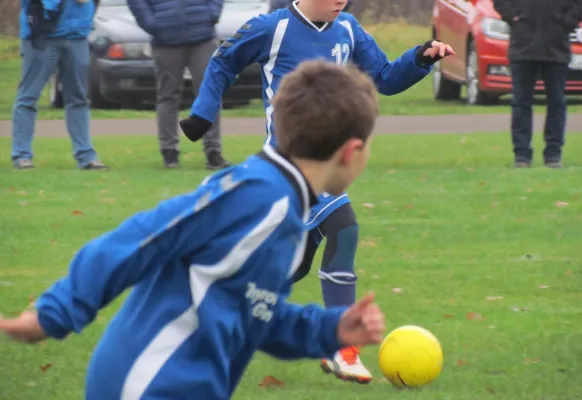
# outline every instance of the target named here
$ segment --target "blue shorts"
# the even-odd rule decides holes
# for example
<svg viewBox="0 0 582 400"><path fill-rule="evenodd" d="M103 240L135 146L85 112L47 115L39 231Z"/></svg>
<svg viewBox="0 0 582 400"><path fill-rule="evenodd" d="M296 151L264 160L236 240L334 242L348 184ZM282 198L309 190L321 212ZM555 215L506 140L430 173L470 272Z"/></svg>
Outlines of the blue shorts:
<svg viewBox="0 0 582 400"><path fill-rule="evenodd" d="M318 228L321 223L333 212L344 205L350 203L350 200L346 192L339 196L335 196L325 193L318 196L318 203L310 210L310 217L306 225L311 235L315 240L318 245L323 240L324 236Z"/></svg>

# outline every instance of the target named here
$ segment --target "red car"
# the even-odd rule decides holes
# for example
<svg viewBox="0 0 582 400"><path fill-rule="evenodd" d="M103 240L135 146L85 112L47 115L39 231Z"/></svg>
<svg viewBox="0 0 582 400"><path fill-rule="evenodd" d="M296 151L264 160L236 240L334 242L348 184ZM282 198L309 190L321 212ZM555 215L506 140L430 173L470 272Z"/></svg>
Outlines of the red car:
<svg viewBox="0 0 582 400"><path fill-rule="evenodd" d="M501 95L511 93L511 76L507 57L510 29L494 9L492 0L434 0L432 23L433 38L451 45L456 52L456 56L444 59L435 66L433 74L433 92L436 100L459 100L462 86L467 86L467 104L497 104ZM572 46L572 57L566 87L566 94L582 94L582 25L569 35ZM540 79L537 83L536 92L543 92L543 83Z"/></svg>

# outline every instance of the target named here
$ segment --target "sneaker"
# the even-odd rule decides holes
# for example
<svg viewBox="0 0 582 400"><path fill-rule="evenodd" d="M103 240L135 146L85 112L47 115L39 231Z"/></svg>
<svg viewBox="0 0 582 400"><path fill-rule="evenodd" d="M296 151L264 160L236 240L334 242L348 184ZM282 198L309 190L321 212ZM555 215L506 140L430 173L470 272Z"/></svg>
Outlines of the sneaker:
<svg viewBox="0 0 582 400"><path fill-rule="evenodd" d="M226 168L231 166L231 165L228 161L223 158L220 152L214 151L207 154L207 161L206 168L209 170L218 170Z"/></svg>
<svg viewBox="0 0 582 400"><path fill-rule="evenodd" d="M562 168L562 165L560 160L546 160L544 164L546 167L554 169L558 169Z"/></svg>
<svg viewBox="0 0 582 400"><path fill-rule="evenodd" d="M84 170L104 170L108 169L108 165L107 167L105 164L98 160L93 160L86 165L81 168Z"/></svg>
<svg viewBox="0 0 582 400"><path fill-rule="evenodd" d="M530 168L531 166L531 162L529 161L516 161L514 165L516 169L517 168Z"/></svg>
<svg viewBox="0 0 582 400"><path fill-rule="evenodd" d="M364 366L359 356L360 352L358 348L354 346L349 346L338 351L332 360L324 359L321 362L321 367L324 373L329 374L334 374L338 379L363 384L367 384L371 382L373 378L370 372Z"/></svg>
<svg viewBox="0 0 582 400"><path fill-rule="evenodd" d="M22 159L18 159L14 160L13 164L13 168L22 170L34 168L34 164L33 164L32 160L28 159L20 158Z"/></svg>
<svg viewBox="0 0 582 400"><path fill-rule="evenodd" d="M178 150L170 149L162 149L161 152L163 157L164 163L164 167L170 169L178 168L180 167L179 156L179 152Z"/></svg>

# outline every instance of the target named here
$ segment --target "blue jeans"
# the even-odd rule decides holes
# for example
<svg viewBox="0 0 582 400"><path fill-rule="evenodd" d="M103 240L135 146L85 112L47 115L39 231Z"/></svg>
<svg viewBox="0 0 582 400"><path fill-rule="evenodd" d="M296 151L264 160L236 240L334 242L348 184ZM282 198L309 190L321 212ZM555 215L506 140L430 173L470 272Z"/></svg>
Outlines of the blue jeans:
<svg viewBox="0 0 582 400"><path fill-rule="evenodd" d="M565 87L568 70L568 64L549 62L524 61L511 63L513 93L512 106L512 138L515 160L519 162L531 162L533 155L533 150L531 146L532 136L532 107L535 85L539 72L544 82L547 104L547 108L544 132L544 139L546 144L543 154L545 161L553 162L560 161L565 138L566 116L567 108L565 94Z"/></svg>
<svg viewBox="0 0 582 400"><path fill-rule="evenodd" d="M65 114L67 129L72 141L73 153L79 167L83 167L96 159L96 153L92 146L89 130L89 102L87 96L87 88L89 61L89 47L88 40L46 39L40 48L35 48L30 41L21 40L22 71L16 99L13 109L12 124L12 160L25 159L33 159L32 143L37 112L37 103L43 89L51 76L58 70L63 87L63 94L65 106Z"/></svg>

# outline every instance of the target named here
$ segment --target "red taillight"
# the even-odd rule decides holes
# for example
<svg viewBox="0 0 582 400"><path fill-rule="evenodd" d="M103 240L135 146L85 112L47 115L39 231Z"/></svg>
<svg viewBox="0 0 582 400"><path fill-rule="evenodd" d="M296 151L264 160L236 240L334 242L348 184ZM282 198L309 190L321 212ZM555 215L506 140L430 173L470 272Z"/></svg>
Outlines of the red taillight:
<svg viewBox="0 0 582 400"><path fill-rule="evenodd" d="M125 56L122 46L118 44L114 44L109 47L107 54L107 58L117 59L126 57Z"/></svg>

